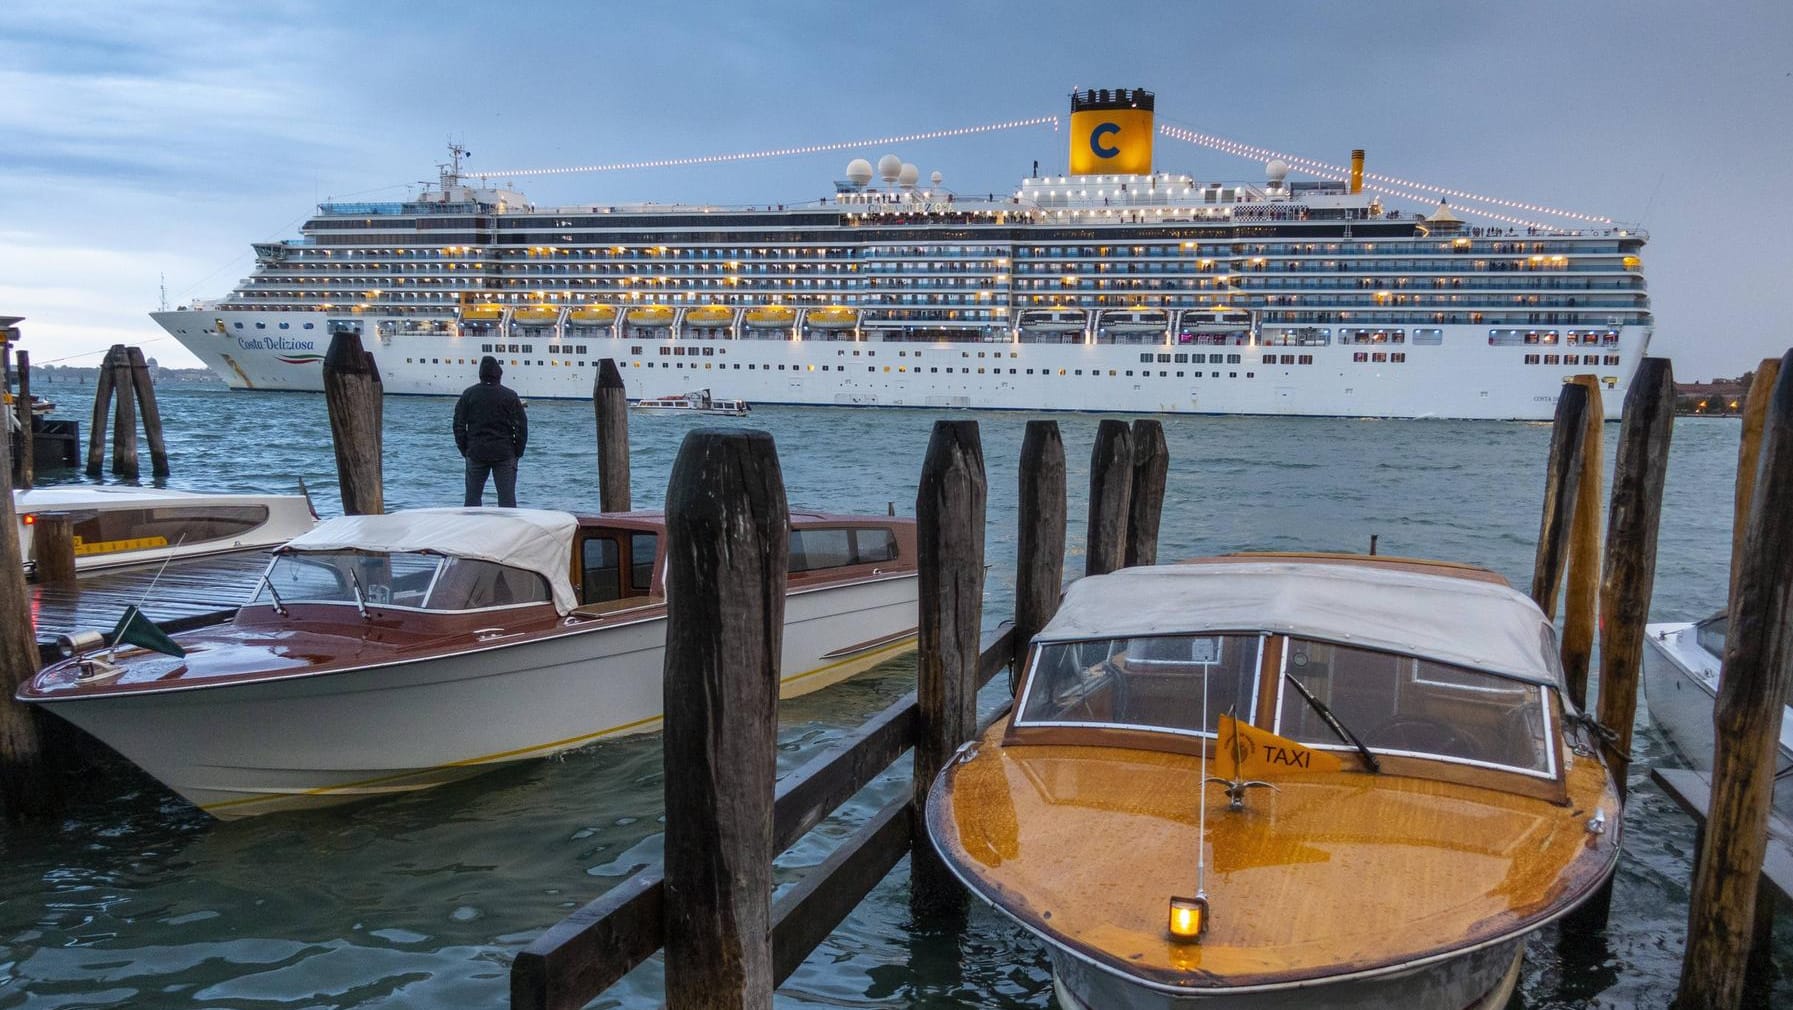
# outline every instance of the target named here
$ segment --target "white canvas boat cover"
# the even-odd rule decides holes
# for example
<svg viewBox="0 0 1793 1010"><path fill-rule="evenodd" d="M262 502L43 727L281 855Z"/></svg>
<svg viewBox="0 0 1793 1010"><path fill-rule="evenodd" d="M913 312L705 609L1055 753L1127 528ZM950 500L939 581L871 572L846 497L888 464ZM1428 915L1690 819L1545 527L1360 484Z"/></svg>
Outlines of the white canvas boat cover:
<svg viewBox="0 0 1793 1010"><path fill-rule="evenodd" d="M1553 628L1530 598L1510 588L1487 582L1366 565L1290 561L1240 561L1131 568L1078 580L1067 591L1056 615L1034 640L1055 641L1228 631L1264 631L1387 651L1505 675L1562 689Z"/></svg>
<svg viewBox="0 0 1793 1010"><path fill-rule="evenodd" d="M573 535L578 522L573 515L559 511L493 508L426 508L375 515L353 515L330 519L287 543L279 552L352 550L379 553L417 552L488 561L541 574L550 585L557 610L563 614L571 611L577 602L570 580Z"/></svg>

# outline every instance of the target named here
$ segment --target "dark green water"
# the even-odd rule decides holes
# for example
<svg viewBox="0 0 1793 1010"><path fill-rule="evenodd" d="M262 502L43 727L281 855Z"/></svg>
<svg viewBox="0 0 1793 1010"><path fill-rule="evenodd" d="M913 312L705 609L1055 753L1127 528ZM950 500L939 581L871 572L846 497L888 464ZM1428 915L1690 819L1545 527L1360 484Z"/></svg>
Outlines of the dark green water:
<svg viewBox="0 0 1793 1010"><path fill-rule="evenodd" d="M103 779L62 822L0 831L0 1008L155 1007L301 1008L503 1006L511 955L562 915L660 858L661 771L658 737L634 737L432 791L320 812L215 823L152 783L122 771ZM1362 549L1375 533L1384 552L1480 562L1528 586L1549 430L1536 424L1166 418L1172 462L1159 554L1166 558L1243 549ZM1050 972L1039 946L996 914L977 909L962 936L919 929L908 918L906 864L898 868L779 992L780 1007L1048 1007ZM1531 941L1518 1007L1665 1007L1674 993L1685 923L1692 827L1644 777L1648 764L1675 760L1641 713L1638 760L1610 929L1570 950L1548 929ZM170 389L161 394L177 488L288 490L303 476L326 515L336 512L333 460L321 396ZM761 408L747 422L774 432L792 505L881 513L889 501L910 514L933 412ZM1653 616L1660 621L1706 615L1725 593L1736 422L1686 418L1677 423L1666 495ZM452 400L392 397L387 403L387 507L457 504L462 476L448 431ZM537 402L518 488L522 505L596 509L593 419L587 403ZM912 667L900 663L781 707L780 768L793 767L912 686ZM978 413L990 481L986 622L1012 609L1016 467L1025 414ZM657 506L680 438L698 419L632 416L634 502ZM908 787L905 774L882 779L778 861L782 881L821 861L853 824ZM1071 541L1081 541L1093 414L1059 415L1070 465ZM660 969L651 962L595 1006L655 1006ZM91 390L45 390L81 412ZM1757 998L1793 1005L1793 981ZM1793 972L1793 942L1777 948L1782 973ZM1608 466L1618 428L1608 425ZM1082 570L1075 546L1067 570Z"/></svg>

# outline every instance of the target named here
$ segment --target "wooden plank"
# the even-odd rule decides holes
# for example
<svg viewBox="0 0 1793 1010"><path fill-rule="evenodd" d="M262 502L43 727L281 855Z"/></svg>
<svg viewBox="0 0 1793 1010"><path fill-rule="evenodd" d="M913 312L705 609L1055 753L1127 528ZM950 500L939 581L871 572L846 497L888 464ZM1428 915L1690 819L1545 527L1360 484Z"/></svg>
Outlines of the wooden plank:
<svg viewBox="0 0 1793 1010"><path fill-rule="evenodd" d="M578 1010L660 949L663 935L664 889L662 876L658 870L640 872L549 928L514 958L510 977L510 1004L513 1010Z"/></svg>
<svg viewBox="0 0 1793 1010"><path fill-rule="evenodd" d="M1017 569L1015 615L1015 646L1017 651L1026 649L1033 637L1055 614L1062 591L1066 532L1066 462L1057 421L1037 420L1027 422L1020 460L1017 536ZM1022 657L1015 656L1017 669ZM1011 682L1011 694L1018 685Z"/></svg>
<svg viewBox="0 0 1793 1010"><path fill-rule="evenodd" d="M251 596L270 558L268 551L254 550L171 562L164 571L160 565L144 565L80 576L72 587L35 583L29 586L38 641L53 641L58 634L78 630L111 628L127 605L139 604L150 618L165 627L188 627L182 622L213 620L222 612L227 618Z"/></svg>
<svg viewBox="0 0 1793 1010"><path fill-rule="evenodd" d="M1086 544L1086 575L1106 574L1124 565L1133 475L1133 457L1130 429L1126 423L1117 419L1104 419L1099 424L1091 455Z"/></svg>
<svg viewBox="0 0 1793 1010"><path fill-rule="evenodd" d="M915 823L908 800L899 796L889 802L840 844L823 863L812 869L780 897L774 912L773 941L774 985L785 981L815 949L913 847Z"/></svg>
<svg viewBox="0 0 1793 1010"><path fill-rule="evenodd" d="M1701 826L1706 823L1710 804L1711 779L1707 774L1691 769L1673 769L1653 767L1649 775L1681 810ZM1793 900L1793 826L1780 817L1771 815L1768 822L1766 847L1761 876L1774 895L1787 900Z"/></svg>
<svg viewBox="0 0 1793 1010"><path fill-rule="evenodd" d="M603 512L627 512L631 507L630 449L628 435L628 405L625 385L613 358L600 359L598 376L594 379L593 397L597 437L600 508Z"/></svg>
<svg viewBox="0 0 1793 1010"><path fill-rule="evenodd" d="M1575 507L1586 427L1587 391L1580 386L1565 384L1559 393L1553 425L1541 519L1530 595L1547 616L1554 620L1557 594L1568 549L1568 534Z"/></svg>
<svg viewBox="0 0 1793 1010"><path fill-rule="evenodd" d="M842 743L813 758L780 781L774 799L773 851L783 852L886 769L913 744L917 725L917 693L910 692L871 718Z"/></svg>

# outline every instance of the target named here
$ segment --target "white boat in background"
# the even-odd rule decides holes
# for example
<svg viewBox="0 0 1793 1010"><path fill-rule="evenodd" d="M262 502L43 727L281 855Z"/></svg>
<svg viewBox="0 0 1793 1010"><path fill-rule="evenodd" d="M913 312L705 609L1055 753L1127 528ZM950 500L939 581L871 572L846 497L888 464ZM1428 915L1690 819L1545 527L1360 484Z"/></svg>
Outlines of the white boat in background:
<svg viewBox="0 0 1793 1010"><path fill-rule="evenodd" d="M71 485L45 487L13 492L23 558L34 568L33 531L38 513L73 513L77 572L277 546L312 529L319 520L307 495L207 493L113 485Z"/></svg>
<svg viewBox="0 0 1793 1010"><path fill-rule="evenodd" d="M229 623L176 635L165 653L119 647L89 633L83 653L41 671L17 693L87 731L209 813L227 819L424 788L507 763L559 753L610 736L659 728L666 622L663 519L649 512L584 517L542 510L444 508L332 519L278 550L254 598ZM917 591L913 520L793 513L780 692L787 697L818 690L914 647Z"/></svg>
<svg viewBox="0 0 1793 1010"><path fill-rule="evenodd" d="M708 388L669 396L643 398L633 404L636 410L733 416L745 416L751 409L745 400L717 398L712 395Z"/></svg>
<svg viewBox="0 0 1793 1010"><path fill-rule="evenodd" d="M1645 698L1652 718L1696 771L1711 772L1714 756L1713 712L1725 645L1729 614L1721 611L1701 621L1647 625L1643 661ZM1793 827L1793 705L1784 710L1780 732L1772 811Z"/></svg>

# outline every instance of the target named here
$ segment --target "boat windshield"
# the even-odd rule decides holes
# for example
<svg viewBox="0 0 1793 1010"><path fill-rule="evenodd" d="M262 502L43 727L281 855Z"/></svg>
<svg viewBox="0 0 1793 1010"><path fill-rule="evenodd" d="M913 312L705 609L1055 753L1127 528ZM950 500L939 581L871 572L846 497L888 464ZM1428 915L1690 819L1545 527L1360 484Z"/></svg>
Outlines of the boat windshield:
<svg viewBox="0 0 1793 1010"><path fill-rule="evenodd" d="M373 553L354 551L288 552L277 556L251 604L338 603L355 605L357 590L368 606L438 611L466 611L551 602L549 586L539 574L487 561L420 553Z"/></svg>
<svg viewBox="0 0 1793 1010"><path fill-rule="evenodd" d="M1554 754L1547 731L1548 714L1540 687L1476 670L1346 645L1292 638L1287 641L1285 672L1321 701L1374 752L1422 755L1546 776L1554 775ZM1281 691L1275 733L1317 747L1350 749L1294 688L1288 687Z"/></svg>
<svg viewBox="0 0 1793 1010"><path fill-rule="evenodd" d="M1041 646L1016 724L1133 728L1205 736L1213 735L1219 717L1233 710L1248 717L1255 710L1259 660L1264 636L1253 633L1159 636L1049 643ZM1205 682L1207 719L1202 721Z"/></svg>

